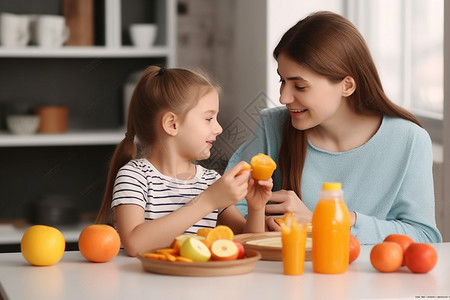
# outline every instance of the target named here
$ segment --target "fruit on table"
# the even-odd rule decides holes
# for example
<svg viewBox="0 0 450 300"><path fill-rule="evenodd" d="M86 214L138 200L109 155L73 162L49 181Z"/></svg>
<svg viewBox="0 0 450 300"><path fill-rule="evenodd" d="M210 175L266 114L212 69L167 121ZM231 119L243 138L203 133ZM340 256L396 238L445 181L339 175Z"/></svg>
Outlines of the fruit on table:
<svg viewBox="0 0 450 300"><path fill-rule="evenodd" d="M178 253L180 249L185 240L189 238L193 238L201 240L205 239L205 237L199 235L187 234L183 234L175 237L170 246L170 247L175 249Z"/></svg>
<svg viewBox="0 0 450 300"><path fill-rule="evenodd" d="M270 156L260 153L254 156L253 156L250 163L252 170L251 176L256 180L267 180L271 177L273 173L276 168L276 164Z"/></svg>
<svg viewBox="0 0 450 300"><path fill-rule="evenodd" d="M225 225L219 225L214 228L214 229L210 231L206 237L206 240L210 241L211 243L218 239L224 239L233 240L234 238L234 234L231 228Z"/></svg>
<svg viewBox="0 0 450 300"><path fill-rule="evenodd" d="M207 246L198 239L194 238L190 238L186 239L183 243L180 249L180 256L191 259L195 262L204 262L209 260L211 256L211 253Z"/></svg>
<svg viewBox="0 0 450 300"><path fill-rule="evenodd" d="M405 252L405 264L409 270L415 273L426 273L433 269L437 263L438 257L437 253L435 249L431 244L421 243L412 243Z"/></svg>
<svg viewBox="0 0 450 300"><path fill-rule="evenodd" d="M56 264L63 256L65 249L65 239L62 233L54 227L42 225L33 225L24 232L21 241L21 252L25 259L31 264L37 266L48 266Z"/></svg>
<svg viewBox="0 0 450 300"><path fill-rule="evenodd" d="M241 259L245 257L245 249L242 243L238 241L233 241L236 245L239 251L237 258L237 259Z"/></svg>
<svg viewBox="0 0 450 300"><path fill-rule="evenodd" d="M212 260L219 261L226 261L233 260L237 259L237 258L239 254L239 250L237 246L234 241L227 239L218 239L213 242L211 246L211 250Z"/></svg>
<svg viewBox="0 0 450 300"><path fill-rule="evenodd" d="M196 234L183 234L175 237L169 248L158 249L152 252L143 253L143 256L147 258L160 260L171 261L193 262L213 260L212 245L217 241L222 240L215 247L215 260L225 260L240 259L245 257L245 249L242 243L234 240L234 234L230 227L223 225L219 225L214 228L203 228L206 229L203 233L199 230ZM236 254L229 255L223 252L229 248L237 250ZM198 258L198 253L200 250L200 255L208 256L207 249L209 252L209 258ZM197 240L196 242L192 241L185 243L191 239ZM223 240L229 241L223 245ZM217 247L222 245L221 249L217 250ZM198 246L198 242L202 244L202 246ZM234 245L229 245L230 241ZM202 235L207 234L206 238ZM184 244L184 250L182 251L183 246Z"/></svg>
<svg viewBox="0 0 450 300"><path fill-rule="evenodd" d="M121 243L119 235L113 227L105 224L93 224L84 228L80 234L78 240L78 246L81 253L86 259L92 262L107 262L114 258L119 252Z"/></svg>
<svg viewBox="0 0 450 300"><path fill-rule="evenodd" d="M349 256L349 263L351 263L357 259L360 253L360 243L358 239L354 236L351 234L350 233L350 237Z"/></svg>
<svg viewBox="0 0 450 300"><path fill-rule="evenodd" d="M374 245L370 253L370 259L372 266L376 269L381 272L393 272L400 268L403 261L403 250L400 245L394 242L383 242L378 244Z"/></svg>
<svg viewBox="0 0 450 300"><path fill-rule="evenodd" d="M211 232L214 229L212 228L200 228L199 230L198 228L197 235L202 236L206 238L206 237L210 231Z"/></svg>
<svg viewBox="0 0 450 300"><path fill-rule="evenodd" d="M410 244L414 243L414 240L410 237L408 235L398 234L390 234L383 240L386 241L395 242L401 246L403 251L403 253L404 255L407 248L408 248ZM405 265L405 255L402 264L402 266Z"/></svg>

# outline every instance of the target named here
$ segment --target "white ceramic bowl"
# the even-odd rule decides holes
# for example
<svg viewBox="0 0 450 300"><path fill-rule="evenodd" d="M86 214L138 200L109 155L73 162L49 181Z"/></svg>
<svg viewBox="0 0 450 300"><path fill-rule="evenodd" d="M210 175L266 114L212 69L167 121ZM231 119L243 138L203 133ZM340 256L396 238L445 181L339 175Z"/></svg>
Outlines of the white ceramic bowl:
<svg viewBox="0 0 450 300"><path fill-rule="evenodd" d="M29 134L34 134L37 130L39 125L40 117L37 115L10 115L8 116L7 117L7 126L10 131L14 134L18 134L22 135Z"/></svg>

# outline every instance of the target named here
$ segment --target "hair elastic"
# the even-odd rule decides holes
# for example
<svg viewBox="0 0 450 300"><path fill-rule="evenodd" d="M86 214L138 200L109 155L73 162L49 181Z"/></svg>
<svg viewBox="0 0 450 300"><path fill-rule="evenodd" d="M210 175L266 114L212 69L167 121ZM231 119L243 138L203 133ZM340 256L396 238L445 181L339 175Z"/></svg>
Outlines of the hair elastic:
<svg viewBox="0 0 450 300"><path fill-rule="evenodd" d="M125 135L125 140L132 141L134 141L134 135L128 132L126 132Z"/></svg>
<svg viewBox="0 0 450 300"><path fill-rule="evenodd" d="M159 76L164 74L166 70L166 68L164 67L160 67L160 69L157 75L159 75Z"/></svg>

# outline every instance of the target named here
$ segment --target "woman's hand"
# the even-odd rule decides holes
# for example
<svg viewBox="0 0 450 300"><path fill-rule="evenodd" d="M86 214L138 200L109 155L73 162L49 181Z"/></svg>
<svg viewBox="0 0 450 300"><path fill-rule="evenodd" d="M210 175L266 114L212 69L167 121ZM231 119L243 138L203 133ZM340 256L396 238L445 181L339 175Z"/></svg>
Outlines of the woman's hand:
<svg viewBox="0 0 450 300"><path fill-rule="evenodd" d="M263 209L272 196L273 181L271 177L269 180L256 180L250 177L249 181L247 194L245 198L246 198L249 209L258 210Z"/></svg>
<svg viewBox="0 0 450 300"><path fill-rule="evenodd" d="M295 213L300 222L309 223L312 219L312 213L295 193L294 191L290 190L281 190L272 193L272 197L271 197L270 201L275 203L266 205L266 225L269 230L280 230L279 226L275 221L276 218L282 218L286 213L293 212Z"/></svg>

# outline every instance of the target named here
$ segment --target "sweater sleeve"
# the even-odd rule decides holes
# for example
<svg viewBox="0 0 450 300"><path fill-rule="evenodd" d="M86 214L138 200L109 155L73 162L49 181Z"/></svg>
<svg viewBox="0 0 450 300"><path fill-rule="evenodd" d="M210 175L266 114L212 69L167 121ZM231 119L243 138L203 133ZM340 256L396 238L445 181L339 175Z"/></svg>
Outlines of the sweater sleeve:
<svg viewBox="0 0 450 300"><path fill-rule="evenodd" d="M227 171L242 160L249 162L253 156L259 153L263 153L269 156L278 164L278 154L282 139L282 131L284 123L288 116L288 110L284 107L276 107L262 110L260 116L259 122L252 135L232 156L229 161L225 171ZM274 185L272 190L277 190L281 189L281 174L278 167L272 176ZM235 205L246 218L248 211L247 204L245 198Z"/></svg>
<svg viewBox="0 0 450 300"><path fill-rule="evenodd" d="M395 200L387 215L385 220L381 220L373 216L370 216L357 212L357 220L352 230L352 234L356 236L362 244L373 244L381 241L388 235L392 233L402 233L410 236L417 242L441 242L442 238L436 225L435 220L434 189L433 185L431 141L428 134L423 130L416 135L411 145L411 150L404 176L402 183Z"/></svg>

